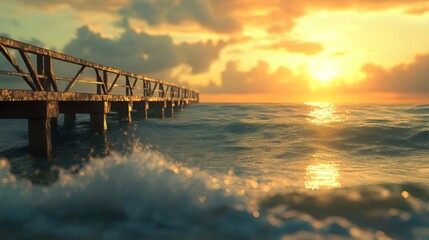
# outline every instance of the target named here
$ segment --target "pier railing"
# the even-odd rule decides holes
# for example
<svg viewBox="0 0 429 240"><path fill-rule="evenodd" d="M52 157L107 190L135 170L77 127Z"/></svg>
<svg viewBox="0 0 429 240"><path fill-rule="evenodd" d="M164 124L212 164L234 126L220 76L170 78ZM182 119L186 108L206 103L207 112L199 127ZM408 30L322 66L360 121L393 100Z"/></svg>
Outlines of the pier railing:
<svg viewBox="0 0 429 240"><path fill-rule="evenodd" d="M127 72L122 70L98 64L68 55L60 53L0 36L0 51L9 64L13 71L4 70L0 65L0 75L19 76L24 80L29 88L34 91L63 92L77 92L82 91L74 87L79 83L97 86L92 88L86 86L85 91L89 91L94 94L109 95L111 94L129 96L140 96L147 99L180 100L187 100L198 102L199 96L198 91L144 75ZM61 64L74 65L75 71L73 77L61 76L55 72L54 66L61 66ZM82 76L85 70L86 76ZM57 64L53 64L54 59ZM92 76L87 74L92 72ZM64 81L66 84L59 83ZM117 90L125 90L122 92Z"/></svg>

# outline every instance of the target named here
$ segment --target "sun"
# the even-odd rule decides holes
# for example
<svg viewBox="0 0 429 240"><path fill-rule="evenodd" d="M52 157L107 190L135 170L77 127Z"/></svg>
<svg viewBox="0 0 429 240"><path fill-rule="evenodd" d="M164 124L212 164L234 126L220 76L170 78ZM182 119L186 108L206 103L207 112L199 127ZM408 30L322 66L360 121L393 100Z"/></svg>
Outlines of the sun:
<svg viewBox="0 0 429 240"><path fill-rule="evenodd" d="M311 64L308 69L309 72L312 77L316 80L323 84L327 84L334 79L338 77L339 73L338 69L335 65L335 64L328 62L321 62L317 64Z"/></svg>

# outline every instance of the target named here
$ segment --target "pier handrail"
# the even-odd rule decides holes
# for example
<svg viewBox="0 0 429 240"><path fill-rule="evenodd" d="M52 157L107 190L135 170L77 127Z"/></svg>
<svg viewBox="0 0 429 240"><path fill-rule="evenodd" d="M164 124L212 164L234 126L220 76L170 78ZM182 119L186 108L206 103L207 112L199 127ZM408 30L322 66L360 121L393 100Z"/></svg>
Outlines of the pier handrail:
<svg viewBox="0 0 429 240"><path fill-rule="evenodd" d="M6 59L16 71L8 71L0 69L0 75L21 76L24 80L33 91L69 92L78 83L94 84L97 86L95 94L101 94L108 95L113 94L112 91L121 88L125 89L125 96L143 96L149 98L176 99L193 99L198 102L199 96L199 92L195 90L144 75L129 72L96 63L36 46L0 36L0 51ZM74 77L56 76L53 67L53 59L69 63L80 66L79 70L75 73ZM87 69L94 69L95 78L90 80L81 78L82 74ZM9 51L9 49L14 49L18 51L25 66L27 71L24 70L16 60L16 56ZM59 89L57 81L64 81L68 82L67 86L63 89ZM36 55L36 64L33 64L30 55ZM125 85L121 85L117 83L120 78L125 81ZM112 82L109 82L109 74L115 74ZM141 90L142 94L136 94L137 90Z"/></svg>

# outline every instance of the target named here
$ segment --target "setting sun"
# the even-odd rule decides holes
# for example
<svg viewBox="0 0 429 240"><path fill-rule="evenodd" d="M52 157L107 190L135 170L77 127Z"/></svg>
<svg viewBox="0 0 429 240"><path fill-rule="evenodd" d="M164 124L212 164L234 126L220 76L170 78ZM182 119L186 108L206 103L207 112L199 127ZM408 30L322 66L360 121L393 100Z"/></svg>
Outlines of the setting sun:
<svg viewBox="0 0 429 240"><path fill-rule="evenodd" d="M336 78L339 77L339 73L337 68L333 63L323 62L321 63L316 65L310 66L308 70L311 76L316 80L323 84L327 84Z"/></svg>

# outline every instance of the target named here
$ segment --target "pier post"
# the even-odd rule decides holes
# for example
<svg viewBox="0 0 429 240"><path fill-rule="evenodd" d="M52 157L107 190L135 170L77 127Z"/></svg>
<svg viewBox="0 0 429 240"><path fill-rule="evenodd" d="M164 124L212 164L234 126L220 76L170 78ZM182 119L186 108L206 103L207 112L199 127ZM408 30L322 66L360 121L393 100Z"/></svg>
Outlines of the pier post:
<svg viewBox="0 0 429 240"><path fill-rule="evenodd" d="M176 108L181 111L183 111L183 100L178 100L177 103Z"/></svg>
<svg viewBox="0 0 429 240"><path fill-rule="evenodd" d="M119 112L119 121L122 122L127 123L131 123L132 121L132 117L131 115L133 107L133 103L131 102L126 102L125 106Z"/></svg>
<svg viewBox="0 0 429 240"><path fill-rule="evenodd" d="M28 119L28 130L29 150L32 155L41 156L49 156L52 152L52 144L51 121L57 118L59 113L58 108L58 103L53 101L43 101L39 102L33 102L33 110L39 113L36 115L30 115Z"/></svg>
<svg viewBox="0 0 429 240"><path fill-rule="evenodd" d="M173 101L166 101L166 108L164 114L165 117L174 117L174 112L175 102Z"/></svg>
<svg viewBox="0 0 429 240"><path fill-rule="evenodd" d="M132 118L131 114L133 109L133 102L129 101L126 101L122 102L111 102L111 111L114 112L118 112L118 118L119 122L130 123L132 122Z"/></svg>
<svg viewBox="0 0 429 240"><path fill-rule="evenodd" d="M134 106L133 107L137 110L137 114L140 119L148 119L148 115L149 103L148 101L137 101L139 102L134 102Z"/></svg>
<svg viewBox="0 0 429 240"><path fill-rule="evenodd" d="M107 113L110 112L110 103L105 101L100 101L102 102L96 102L93 110L90 114L90 128L92 132L98 133L103 132L107 130Z"/></svg>
<svg viewBox="0 0 429 240"><path fill-rule="evenodd" d="M31 154L38 156L48 156L51 154L52 150L51 127L51 118L29 118L28 121L28 127L29 149Z"/></svg>
<svg viewBox="0 0 429 240"><path fill-rule="evenodd" d="M98 133L103 132L107 130L107 114L105 113L91 113L90 116L90 128L92 132Z"/></svg>
<svg viewBox="0 0 429 240"><path fill-rule="evenodd" d="M165 116L166 101L158 101L156 102L150 102L149 109L151 110L149 116L149 117L156 118L162 118L162 120Z"/></svg>
<svg viewBox="0 0 429 240"><path fill-rule="evenodd" d="M180 100L175 100L174 103L174 109L179 109L180 107Z"/></svg>

